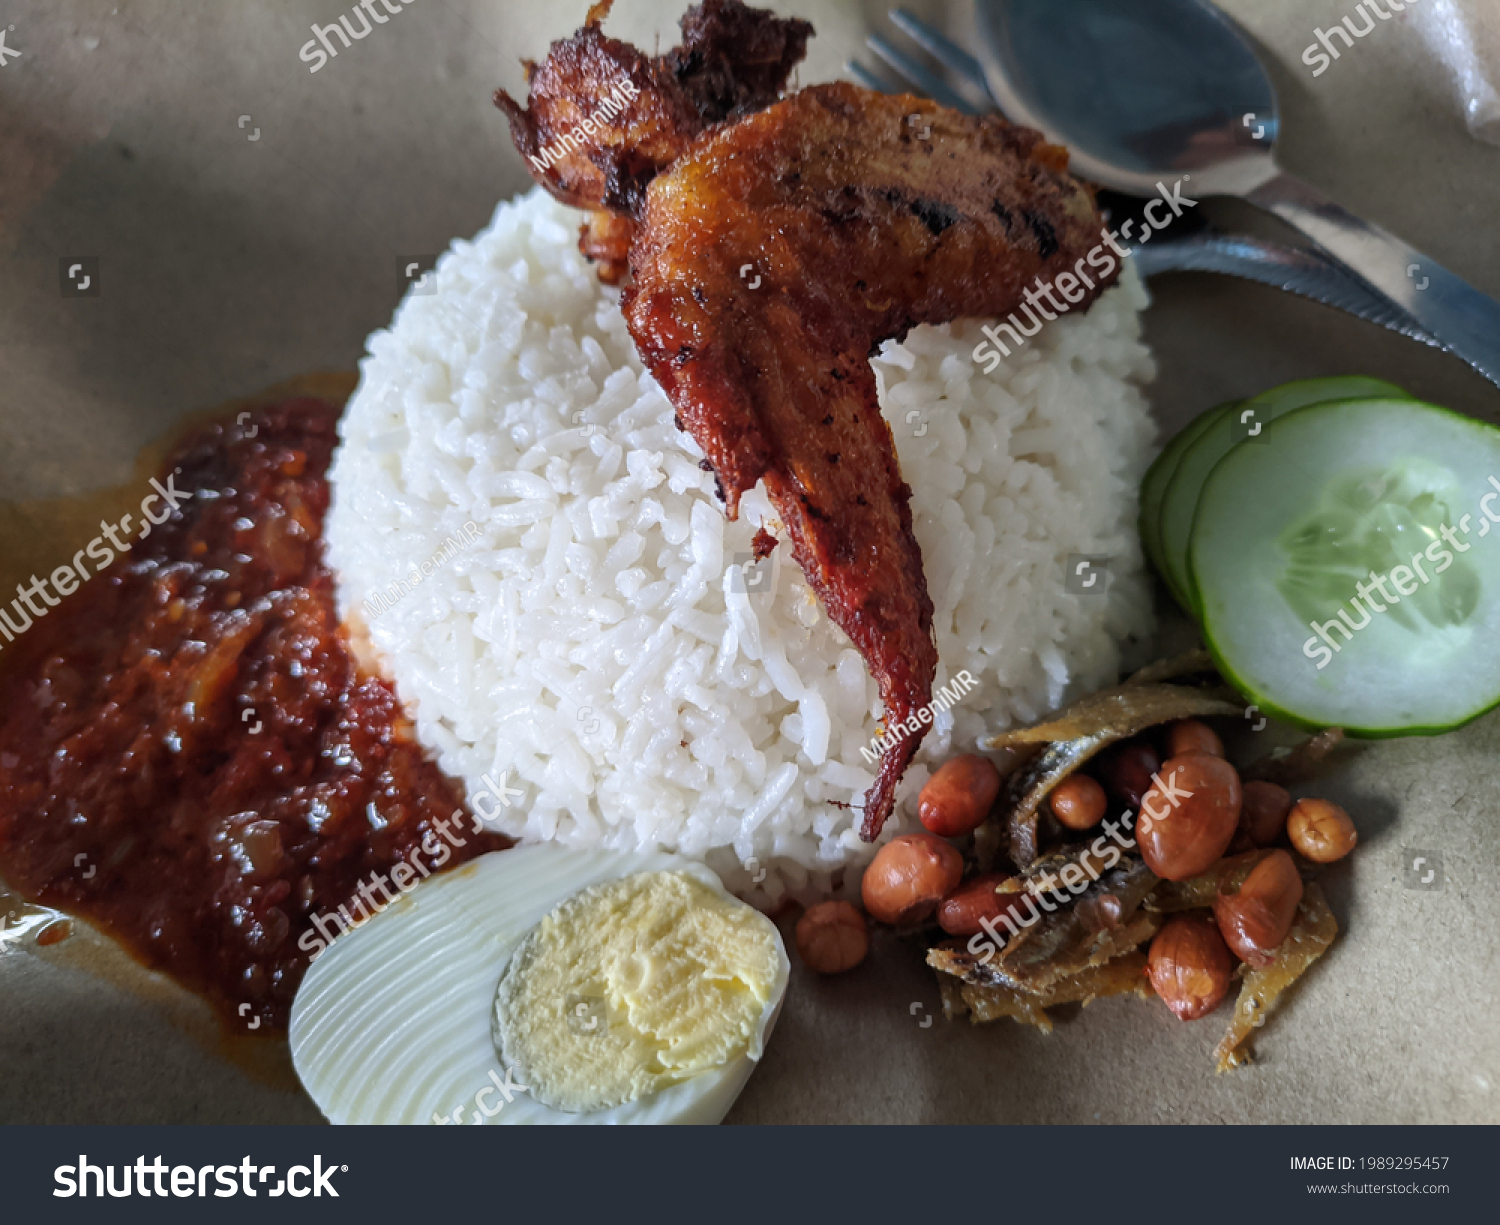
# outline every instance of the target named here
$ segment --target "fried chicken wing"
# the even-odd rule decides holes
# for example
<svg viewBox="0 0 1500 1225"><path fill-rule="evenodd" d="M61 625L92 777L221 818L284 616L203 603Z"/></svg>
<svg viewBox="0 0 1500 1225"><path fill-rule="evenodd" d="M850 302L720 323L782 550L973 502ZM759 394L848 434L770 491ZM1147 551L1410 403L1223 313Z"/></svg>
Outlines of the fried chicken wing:
<svg viewBox="0 0 1500 1225"><path fill-rule="evenodd" d="M529 94L524 108L501 89L494 100L510 120L512 138L534 178L565 204L593 211L582 229L580 249L601 264L600 279L614 285L624 276L634 217L643 202L646 185L709 127L765 107L776 100L794 66L802 59L813 27L805 21L781 18L732 0L708 0L683 15L683 45L654 59L622 41L605 37L600 28L613 0L602 0L590 9L584 26L571 38L554 43L542 65L526 64Z"/></svg>
<svg viewBox="0 0 1500 1225"><path fill-rule="evenodd" d="M1020 306L1029 286L1068 273L1081 293L1070 304L1081 309L1114 278L1114 257L1088 271L1084 255L1100 250L1102 223L1089 190L1066 175L1067 152L996 117L968 117L909 95L885 96L846 83L813 87L705 135L648 185L630 251L631 277L621 303L639 352L716 472L731 519L744 492L762 480L788 531L795 558L827 609L865 658L881 692L888 745L866 805L861 836L873 840L892 808L895 788L927 729L917 713L929 704L936 670L931 604L890 429L880 415L870 355L917 324L1007 314Z"/></svg>
<svg viewBox="0 0 1500 1225"><path fill-rule="evenodd" d="M802 56L812 27L728 0L709 0L683 17L683 46L657 59L601 34L605 0L572 38L555 43L542 66L528 65L528 107L496 93L534 177L560 200L591 211L579 243L609 284L631 276L621 303L638 350L712 466L731 519L744 492L764 480L808 581L870 666L884 704L885 744L876 782L867 795L861 836L873 841L891 810L897 785L924 734L937 664L930 599L892 436L879 411L870 354L919 323L1009 314L1026 300L1035 326L1065 309L1083 308L1116 277L1117 259L1103 251L1102 223L1089 190L1067 175L1067 152L997 117L969 118L909 95L885 96L850 85L818 86L776 102L788 74ZM1054 277L1072 277L1065 307L1052 297Z"/></svg>

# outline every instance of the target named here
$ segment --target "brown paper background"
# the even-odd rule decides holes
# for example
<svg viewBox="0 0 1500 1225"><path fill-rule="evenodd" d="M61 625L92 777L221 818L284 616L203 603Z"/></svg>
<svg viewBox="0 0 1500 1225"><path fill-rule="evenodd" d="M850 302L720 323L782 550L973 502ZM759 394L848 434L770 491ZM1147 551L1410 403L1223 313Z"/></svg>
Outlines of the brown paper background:
<svg viewBox="0 0 1500 1225"><path fill-rule="evenodd" d="M86 494L127 479L140 449L187 414L312 370L348 369L399 300L398 257L433 254L486 224L497 200L529 184L488 96L496 85L521 90L520 56L536 57L579 22L586 4L508 0L420 0L312 75L296 55L314 21L328 25L350 8L340 0L190 4L152 0L14 0L6 6L7 46L23 52L0 72L0 498L36 500ZM1500 1122L1500 904L1493 884L1500 856L1493 764L1500 752L1500 717L1445 737L1370 745L1320 789L1356 814L1363 845L1325 880L1345 935L1261 1036L1255 1066L1215 1078L1209 1057L1228 1016L1182 1026L1155 1003L1108 999L1064 1020L1050 1038L1018 1027L945 1023L919 949L880 935L867 964L843 978L816 981L799 970L766 1058L730 1117L733 1122ZM83 930L57 946L0 949L0 1121L317 1121L319 1112L295 1087L279 1044L222 1038L197 1002ZM1282 164L1500 296L1500 151L1469 138L1442 71L1405 21L1385 22L1315 81L1298 60L1313 31L1350 11L1344 0L1225 0L1272 65L1283 113ZM1360 371L1392 379L1424 397L1495 421L1500 394L1456 361L1278 292L1199 274L1157 279L1147 328L1162 369L1150 397L1167 430L1206 406L1292 378ZM818 27L801 83L836 78L867 32L884 26L883 4L781 0ZM678 0L619 0L609 30L647 46L674 43ZM80 253L101 257L102 297L62 298L57 261ZM1443 855L1443 889L1415 892L1402 882L1407 847ZM1222 225L1278 231L1246 206L1216 201L1203 206ZM910 3L963 35L968 4Z"/></svg>

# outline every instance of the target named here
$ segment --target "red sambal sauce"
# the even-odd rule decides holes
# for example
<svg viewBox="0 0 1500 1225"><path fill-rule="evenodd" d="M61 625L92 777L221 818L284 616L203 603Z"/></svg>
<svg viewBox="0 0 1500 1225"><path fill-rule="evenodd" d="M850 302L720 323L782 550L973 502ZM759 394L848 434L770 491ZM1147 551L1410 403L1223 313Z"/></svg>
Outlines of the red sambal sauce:
<svg viewBox="0 0 1500 1225"><path fill-rule="evenodd" d="M397 890L372 883L401 859L422 874L510 844L468 821L461 790L431 763L413 737L391 685L360 670L339 627L333 576L322 561L322 524L330 496L325 474L336 440L337 407L305 397L259 412L241 427L213 426L184 441L166 462L159 479L192 496L144 538L135 519L117 533L131 548L44 615L0 654L0 876L31 900L84 916L110 932L148 966L166 972L208 998L235 1027L284 1028L295 990L320 942L312 921L335 933L337 908L361 920ZM355 904L362 883L374 905Z"/></svg>

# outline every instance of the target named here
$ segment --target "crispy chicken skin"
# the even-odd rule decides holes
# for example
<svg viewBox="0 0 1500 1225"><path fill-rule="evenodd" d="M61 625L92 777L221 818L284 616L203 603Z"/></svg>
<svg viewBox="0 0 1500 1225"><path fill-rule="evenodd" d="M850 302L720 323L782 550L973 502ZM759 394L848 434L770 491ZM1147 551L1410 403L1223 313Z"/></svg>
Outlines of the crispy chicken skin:
<svg viewBox="0 0 1500 1225"><path fill-rule="evenodd" d="M1069 272L1081 278L1080 310L1112 279L1090 274L1083 256L1100 245L1102 224L1090 192L1066 174L1066 151L996 117L970 118L909 95L885 96L846 83L813 87L706 135L649 185L630 253L631 277L621 303L639 352L716 472L731 519L742 494L762 479L789 533L794 555L834 621L852 638L877 681L891 730L930 704L936 664L930 598L890 430L880 414L869 356L884 342L920 324L1007 314L1018 307L1029 284ZM927 729L919 718L894 733L866 802L862 837L874 839L892 808L895 788Z"/></svg>
<svg viewBox="0 0 1500 1225"><path fill-rule="evenodd" d="M600 262L600 279L614 285L623 279L633 226L630 218L640 210L648 182L684 152L691 141L709 127L763 108L776 100L794 66L802 59L813 27L803 20L782 19L732 0L708 0L683 15L683 45L654 59L622 41L604 37L600 27L613 1L602 0L590 9L584 26L569 39L556 41L541 66L527 61L528 105L524 108L501 89L494 100L510 121L512 139L534 176L560 201L592 212L583 227L579 246L587 257ZM625 81L636 93L617 115L601 115L600 103L612 96ZM583 128L583 148L564 147L563 138Z"/></svg>

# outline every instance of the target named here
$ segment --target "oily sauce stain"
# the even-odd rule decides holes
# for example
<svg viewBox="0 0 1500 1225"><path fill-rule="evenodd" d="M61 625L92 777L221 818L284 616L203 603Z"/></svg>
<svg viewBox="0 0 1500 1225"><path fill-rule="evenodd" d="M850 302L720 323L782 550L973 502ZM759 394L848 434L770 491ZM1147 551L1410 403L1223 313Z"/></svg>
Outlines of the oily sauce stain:
<svg viewBox="0 0 1500 1225"><path fill-rule="evenodd" d="M322 560L322 529L339 407L325 399L300 397L255 410L248 419L200 428L169 453L157 477L191 494L168 520L143 536L120 534L130 547L0 647L0 876L26 899L90 919L138 957L205 996L236 1029L281 1030L313 948L313 917L351 908L359 886L404 858L423 874L509 844L503 837L473 829L459 788L426 759L389 683L360 669L338 624L333 576Z"/></svg>

